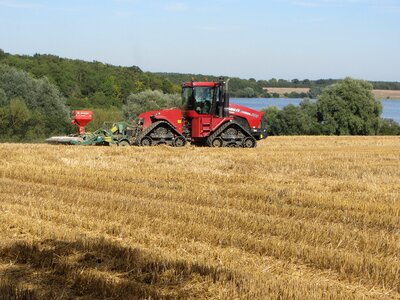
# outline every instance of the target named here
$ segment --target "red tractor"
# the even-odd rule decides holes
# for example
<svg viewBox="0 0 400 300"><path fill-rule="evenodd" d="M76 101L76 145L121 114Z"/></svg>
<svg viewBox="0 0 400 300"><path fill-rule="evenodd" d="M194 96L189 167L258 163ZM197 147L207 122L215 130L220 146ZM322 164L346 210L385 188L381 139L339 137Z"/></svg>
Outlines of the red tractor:
<svg viewBox="0 0 400 300"><path fill-rule="evenodd" d="M182 91L183 109L171 109L145 112L139 115L139 126L129 132L129 127L127 134L130 138L130 143L142 146L148 146L162 144L167 144L178 147L184 146L188 140L193 144L215 147L238 147L251 148L256 147L256 140L266 138L266 130L263 113L240 105L229 104L228 82L221 80L217 82L187 82L182 85Z"/></svg>

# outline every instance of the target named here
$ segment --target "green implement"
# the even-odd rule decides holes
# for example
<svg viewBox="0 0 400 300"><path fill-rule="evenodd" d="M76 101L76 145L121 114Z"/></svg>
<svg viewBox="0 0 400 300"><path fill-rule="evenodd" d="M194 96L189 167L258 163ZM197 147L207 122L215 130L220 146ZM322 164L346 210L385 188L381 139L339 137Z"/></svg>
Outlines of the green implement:
<svg viewBox="0 0 400 300"><path fill-rule="evenodd" d="M137 126L129 125L124 122L119 122L117 123L104 123L102 127L95 131L91 133L86 133L81 135L75 136L64 136L52 137L46 140L47 143L54 144L79 145L87 146L91 145L102 146L100 145L109 146L117 145L120 146L128 146L132 144L136 139L136 135L138 130Z"/></svg>

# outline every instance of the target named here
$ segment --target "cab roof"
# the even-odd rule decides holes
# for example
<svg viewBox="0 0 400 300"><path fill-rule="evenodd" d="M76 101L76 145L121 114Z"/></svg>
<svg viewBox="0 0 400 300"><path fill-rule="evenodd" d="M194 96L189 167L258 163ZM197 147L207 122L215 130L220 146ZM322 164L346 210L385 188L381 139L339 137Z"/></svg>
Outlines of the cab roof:
<svg viewBox="0 0 400 300"><path fill-rule="evenodd" d="M219 86L219 83L217 82L198 82L190 81L192 82L188 82L182 83L182 87L215 87Z"/></svg>

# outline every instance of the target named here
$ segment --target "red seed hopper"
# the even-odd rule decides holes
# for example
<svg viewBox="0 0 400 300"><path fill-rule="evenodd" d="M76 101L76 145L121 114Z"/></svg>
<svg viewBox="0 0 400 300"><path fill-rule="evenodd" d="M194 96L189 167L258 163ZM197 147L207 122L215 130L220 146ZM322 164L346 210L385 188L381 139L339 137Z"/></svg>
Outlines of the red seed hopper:
<svg viewBox="0 0 400 300"><path fill-rule="evenodd" d="M78 134L76 135L64 136L54 136L47 139L46 140L47 143L52 144L72 144L75 142L81 142L85 133L85 127L92 119L93 115L92 111L88 110L76 110L72 112L71 121L71 123L78 126Z"/></svg>
<svg viewBox="0 0 400 300"><path fill-rule="evenodd" d="M71 123L78 126L78 134L81 135L85 134L85 127L92 119L93 114L92 111L86 110L74 110L72 114L72 118Z"/></svg>

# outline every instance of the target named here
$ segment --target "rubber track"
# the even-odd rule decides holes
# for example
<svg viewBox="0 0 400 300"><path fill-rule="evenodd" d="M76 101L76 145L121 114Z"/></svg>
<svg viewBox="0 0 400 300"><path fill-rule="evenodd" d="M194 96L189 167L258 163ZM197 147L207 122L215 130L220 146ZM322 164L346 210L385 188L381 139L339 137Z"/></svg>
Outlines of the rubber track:
<svg viewBox="0 0 400 300"><path fill-rule="evenodd" d="M175 134L184 138L185 137L178 132L176 130L169 122L163 121L157 121L150 126L144 131L140 134L136 140L136 144L139 145L140 145L141 140L146 136L154 129L161 124L165 124L169 126Z"/></svg>
<svg viewBox="0 0 400 300"><path fill-rule="evenodd" d="M212 143L213 139L217 137L227 128L231 125L233 124L238 126L247 136L244 138L250 137L254 139L256 146L256 141L254 137L244 128L239 123L235 121L230 121L232 122L228 122L220 127L220 128L211 135L208 137L207 142L208 146L212 147Z"/></svg>

